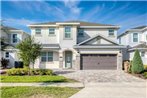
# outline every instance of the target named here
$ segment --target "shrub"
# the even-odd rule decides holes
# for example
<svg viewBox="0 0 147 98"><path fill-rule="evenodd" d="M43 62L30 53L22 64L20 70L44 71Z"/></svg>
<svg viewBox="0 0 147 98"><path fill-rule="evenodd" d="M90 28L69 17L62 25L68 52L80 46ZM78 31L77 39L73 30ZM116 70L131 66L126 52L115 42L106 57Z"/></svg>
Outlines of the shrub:
<svg viewBox="0 0 147 98"><path fill-rule="evenodd" d="M7 72L8 75L53 75L53 74L52 70L46 69L35 69L23 68L19 68L15 69L17 68L11 68L13 69L9 69Z"/></svg>
<svg viewBox="0 0 147 98"><path fill-rule="evenodd" d="M147 78L147 72L144 72L143 76L146 78Z"/></svg>
<svg viewBox="0 0 147 98"><path fill-rule="evenodd" d="M144 71L143 62L142 64L142 59L141 58L138 50L136 50L133 58L132 65L131 69L132 73L138 74Z"/></svg>
<svg viewBox="0 0 147 98"><path fill-rule="evenodd" d="M147 72L147 65L144 65L144 70L146 70Z"/></svg>
<svg viewBox="0 0 147 98"><path fill-rule="evenodd" d="M3 68L7 68L9 61L9 60L2 58L1 59L1 65Z"/></svg>

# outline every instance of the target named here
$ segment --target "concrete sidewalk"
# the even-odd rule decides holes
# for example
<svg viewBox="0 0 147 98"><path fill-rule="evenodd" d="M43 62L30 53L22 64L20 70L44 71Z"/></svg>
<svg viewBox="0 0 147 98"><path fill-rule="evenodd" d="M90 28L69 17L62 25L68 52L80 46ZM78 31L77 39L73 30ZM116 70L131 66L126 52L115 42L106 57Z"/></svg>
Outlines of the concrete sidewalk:
<svg viewBox="0 0 147 98"><path fill-rule="evenodd" d="M0 83L0 87L2 87L6 86L4 87L9 86L7 87L12 86L43 86L56 87L76 87L74 88L80 87L84 87L84 84L82 83Z"/></svg>
<svg viewBox="0 0 147 98"><path fill-rule="evenodd" d="M80 91L69 98L147 98L147 83L145 82L114 82L110 83L106 82L107 83L92 83L86 84L85 88Z"/></svg>

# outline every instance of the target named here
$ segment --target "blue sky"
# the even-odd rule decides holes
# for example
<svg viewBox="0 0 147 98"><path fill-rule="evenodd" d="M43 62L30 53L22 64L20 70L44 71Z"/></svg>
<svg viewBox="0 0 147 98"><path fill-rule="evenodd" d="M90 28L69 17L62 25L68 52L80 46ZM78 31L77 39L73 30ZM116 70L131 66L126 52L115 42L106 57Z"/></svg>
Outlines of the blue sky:
<svg viewBox="0 0 147 98"><path fill-rule="evenodd" d="M63 0L61 1L2 1L1 4L1 19L4 20L4 24L10 26L22 29L27 32L30 32L28 27L26 25L39 22L60 21L73 20L77 20L93 22L100 23L109 24L120 25L121 29L119 30L119 34L123 32L125 30L134 27L143 25L147 25L147 2L145 1L119 1L115 0L111 1L81 1L67 0Z"/></svg>

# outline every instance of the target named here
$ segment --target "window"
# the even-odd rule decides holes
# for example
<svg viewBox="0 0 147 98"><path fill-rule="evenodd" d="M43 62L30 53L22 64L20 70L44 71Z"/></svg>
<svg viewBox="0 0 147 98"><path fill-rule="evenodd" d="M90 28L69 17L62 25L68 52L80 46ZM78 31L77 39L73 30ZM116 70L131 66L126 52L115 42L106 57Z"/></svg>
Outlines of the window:
<svg viewBox="0 0 147 98"><path fill-rule="evenodd" d="M82 28L78 29L78 35L79 37L83 37L84 35L84 30L85 29Z"/></svg>
<svg viewBox="0 0 147 98"><path fill-rule="evenodd" d="M121 44L121 38L119 38L119 44Z"/></svg>
<svg viewBox="0 0 147 98"><path fill-rule="evenodd" d="M12 37L12 41L13 43L17 43L18 41L17 34L13 34Z"/></svg>
<svg viewBox="0 0 147 98"><path fill-rule="evenodd" d="M65 38L71 38L71 27L70 26L66 26L65 29Z"/></svg>
<svg viewBox="0 0 147 98"><path fill-rule="evenodd" d="M35 31L36 36L37 35L41 35L41 29L40 28L36 28Z"/></svg>
<svg viewBox="0 0 147 98"><path fill-rule="evenodd" d="M9 52L5 52L5 58L9 58Z"/></svg>
<svg viewBox="0 0 147 98"><path fill-rule="evenodd" d="M41 61L44 62L52 62L53 60L53 52L42 52L41 55Z"/></svg>
<svg viewBox="0 0 147 98"><path fill-rule="evenodd" d="M49 35L54 35L55 33L55 28L49 28Z"/></svg>
<svg viewBox="0 0 147 98"><path fill-rule="evenodd" d="M114 36L114 30L110 29L109 32L109 36Z"/></svg>
<svg viewBox="0 0 147 98"><path fill-rule="evenodd" d="M141 53L141 57L144 57L145 56L145 52L143 50Z"/></svg>
<svg viewBox="0 0 147 98"><path fill-rule="evenodd" d="M133 33L133 42L138 42L138 33Z"/></svg>

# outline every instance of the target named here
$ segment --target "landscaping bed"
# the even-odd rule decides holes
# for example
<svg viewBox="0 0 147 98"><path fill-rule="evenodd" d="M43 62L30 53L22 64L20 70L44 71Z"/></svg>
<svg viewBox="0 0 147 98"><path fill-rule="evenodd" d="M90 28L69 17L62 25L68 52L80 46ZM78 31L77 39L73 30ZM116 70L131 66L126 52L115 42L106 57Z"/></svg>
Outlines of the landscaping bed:
<svg viewBox="0 0 147 98"><path fill-rule="evenodd" d="M79 88L75 88L59 87L2 87L1 90L1 98L68 98L79 91L81 89Z"/></svg>

